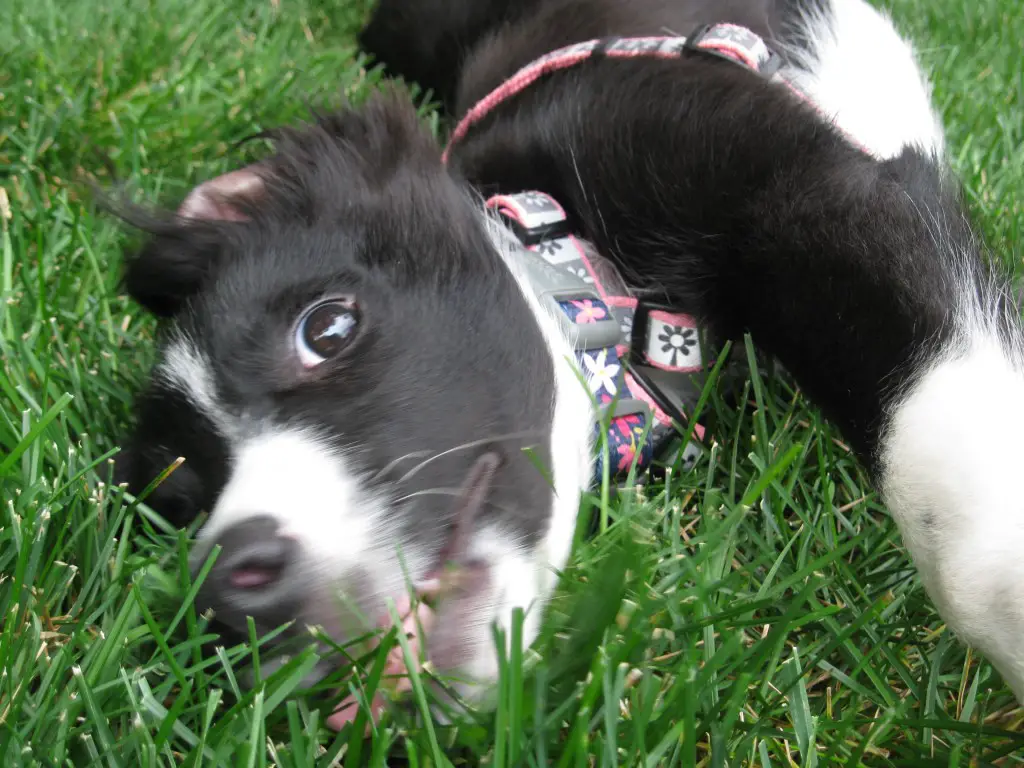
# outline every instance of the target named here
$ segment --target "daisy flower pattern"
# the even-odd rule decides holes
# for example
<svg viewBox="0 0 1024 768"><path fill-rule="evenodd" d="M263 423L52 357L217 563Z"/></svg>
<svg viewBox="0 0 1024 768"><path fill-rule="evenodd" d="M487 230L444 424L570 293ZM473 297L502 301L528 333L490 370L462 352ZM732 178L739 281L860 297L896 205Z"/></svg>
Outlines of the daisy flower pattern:
<svg viewBox="0 0 1024 768"><path fill-rule="evenodd" d="M636 456L636 444L633 440L632 442L620 444L617 451L619 459L617 465L617 472L622 473L627 472L633 464Z"/></svg>
<svg viewBox="0 0 1024 768"><path fill-rule="evenodd" d="M594 284L594 279L585 267L578 267L568 266L566 268L568 272L588 284Z"/></svg>
<svg viewBox="0 0 1024 768"><path fill-rule="evenodd" d="M556 207L552 200L545 195L535 192L527 192L518 196L519 203L525 208L532 211L542 211L555 210Z"/></svg>
<svg viewBox="0 0 1024 768"><path fill-rule="evenodd" d="M536 245L536 251L543 256L554 256L559 251L563 250L564 246L563 242L560 240L548 240Z"/></svg>
<svg viewBox="0 0 1024 768"><path fill-rule="evenodd" d="M615 419L607 435L610 463L613 476L621 476L627 473L635 463L640 467L646 466L653 459L653 443L648 435L646 440L646 419L636 413ZM602 476L603 457L599 454L597 465L597 479Z"/></svg>
<svg viewBox="0 0 1024 768"><path fill-rule="evenodd" d="M694 329L675 326L665 325L658 337L658 341L662 342L661 351L667 355L669 366L680 366L679 357L689 357L691 347L697 346Z"/></svg>
<svg viewBox="0 0 1024 768"><path fill-rule="evenodd" d="M601 349L595 354L586 353L582 355L583 362L587 370L591 392L596 395L606 394L613 398L617 393L616 378L622 369L618 362L609 360L609 350Z"/></svg>
<svg viewBox="0 0 1024 768"><path fill-rule="evenodd" d="M574 324L581 325L605 320L611 317L611 312L608 306L598 298L582 298L567 300L559 302L560 307Z"/></svg>
<svg viewBox="0 0 1024 768"><path fill-rule="evenodd" d="M618 434L612 436L613 441L617 443L615 447L618 457L617 472L622 473L628 471L635 460L638 448L638 439L643 435L643 422L635 415L616 420L614 429Z"/></svg>

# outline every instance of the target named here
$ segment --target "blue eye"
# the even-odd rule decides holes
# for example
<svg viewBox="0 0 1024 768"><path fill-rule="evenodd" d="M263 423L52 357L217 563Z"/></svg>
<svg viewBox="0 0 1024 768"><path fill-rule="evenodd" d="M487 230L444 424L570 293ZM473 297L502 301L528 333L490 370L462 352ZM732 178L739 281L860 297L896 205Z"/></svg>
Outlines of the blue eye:
<svg viewBox="0 0 1024 768"><path fill-rule="evenodd" d="M355 336L360 319L359 310L354 300L342 299L333 299L315 305L305 313L298 323L295 334L295 346L301 363L308 368L312 368L341 353Z"/></svg>

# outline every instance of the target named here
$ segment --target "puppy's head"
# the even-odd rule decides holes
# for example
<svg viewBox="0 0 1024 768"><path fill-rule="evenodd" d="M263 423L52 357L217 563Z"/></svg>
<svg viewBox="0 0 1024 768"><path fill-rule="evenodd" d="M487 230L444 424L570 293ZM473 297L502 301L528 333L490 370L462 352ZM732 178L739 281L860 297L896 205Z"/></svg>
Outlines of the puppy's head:
<svg viewBox="0 0 1024 768"><path fill-rule="evenodd" d="M137 493L180 456L186 459L146 501L177 525L208 511L196 554L197 564L218 543L222 549L201 595L224 625L244 631L248 614L264 632L292 619L321 626L341 640L357 631L354 615L375 620L389 598L435 570L449 539L465 482L482 456L497 457L469 547L496 569L535 560L547 540L558 490L569 497L556 503L574 505L585 473L585 428L564 456L551 455L557 429L557 356L472 198L446 174L433 140L422 131L411 108L394 96L380 96L362 109L321 116L308 126L276 133L274 155L194 188L172 216L134 215L134 223L148 231L148 242L128 263L126 283L134 298L162 319L158 362L137 406L137 423L123 463L126 482Z"/></svg>

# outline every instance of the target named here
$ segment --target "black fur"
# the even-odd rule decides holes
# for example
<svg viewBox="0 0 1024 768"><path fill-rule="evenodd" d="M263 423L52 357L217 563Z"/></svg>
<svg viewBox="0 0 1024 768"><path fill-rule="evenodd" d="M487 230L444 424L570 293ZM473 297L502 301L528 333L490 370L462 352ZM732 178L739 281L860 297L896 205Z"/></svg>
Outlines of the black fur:
<svg viewBox="0 0 1024 768"><path fill-rule="evenodd" d="M792 93L719 58L693 52L678 60L594 60L542 79L488 116L454 147L448 170L407 103L387 95L276 135L276 153L258 166L264 192L227 201L242 221L196 221L131 214L152 238L130 265L126 281L133 296L164 319L168 333L187 336L209 362L220 407L241 422L309 427L354 458L371 491L417 501L395 505L403 536L442 553L456 505L437 489L458 489L478 456L493 451L503 459L481 518L500 516L512 540L536 545L551 521L551 493L532 463L549 466L555 372L534 316L482 227L479 195L540 189L565 205L579 234L616 262L633 285L695 316L719 338L745 334L785 366L875 472L888 411L921 371L921 361L953 335L959 296L990 289L955 186L931 157L910 149L888 163L872 160ZM700 23L731 21L799 46L797 14L822 0L530 0L384 0L360 40L391 70L436 91L456 117L526 63L560 46L595 37L689 33ZM229 473L230 437L158 374L140 399L138 429L124 465L132 490L139 490L179 454L188 460L149 501L180 524L215 504ZM310 372L299 366L291 345L293 325L305 307L332 294L355 295L365 315L356 341L339 358ZM444 452L423 474L403 475L425 453ZM923 210L947 223L940 239Z"/></svg>
<svg viewBox="0 0 1024 768"><path fill-rule="evenodd" d="M617 261L636 287L656 290L673 304L698 316L712 330L734 339L748 330L762 349L776 356L839 428L871 468L876 468L878 441L886 411L916 375L913 361L951 333L955 280L980 281L976 247L963 218L957 188L942 177L931 158L910 150L888 163L865 156L796 96L730 63L697 52L678 60L594 60L544 78L494 111L452 149L452 169L486 194L538 188L555 196L570 212L580 233ZM531 60L562 45L597 37L690 32L701 23L731 20L766 36L788 33L801 2L618 2L614 0L554 0L529 17L478 37L462 68L439 73L404 57L402 75L434 77L431 87L454 90L457 116ZM957 222L939 248L920 208L922 200L947 221ZM386 60L413 30L406 28L388 40L363 36L372 53ZM420 28L415 32L431 39L440 31ZM419 14L427 7L453 4L417 2ZM443 34L464 38L471 33L446 29Z"/></svg>
<svg viewBox="0 0 1024 768"><path fill-rule="evenodd" d="M165 331L172 337L187 335L211 363L219 400L231 415L283 425L305 425L352 454L372 487L390 497L459 486L477 456L491 450L503 458L484 517L500 509L511 534L533 543L546 529L551 496L523 449L529 447L537 461L549 462L553 380L552 363L529 308L484 231L473 200L444 173L436 145L417 123L409 103L394 96L379 96L362 109L321 116L313 125L276 133L276 153L260 166L268 194L259 199L234 201L250 219L242 222L191 222L130 212L128 218L147 229L151 239L129 263L126 280L135 299L168 318ZM225 436L158 374L138 402L138 426L122 464L122 476L137 493L180 454L187 460L148 500L152 507L180 525L213 506L227 476ZM332 294L355 295L364 313L359 337L341 357L309 372L299 366L291 345L293 324L304 308ZM437 493L399 505L407 534L441 549L453 500ZM396 485L396 480L429 454L457 448L469 440L485 441L432 462L431 469Z"/></svg>

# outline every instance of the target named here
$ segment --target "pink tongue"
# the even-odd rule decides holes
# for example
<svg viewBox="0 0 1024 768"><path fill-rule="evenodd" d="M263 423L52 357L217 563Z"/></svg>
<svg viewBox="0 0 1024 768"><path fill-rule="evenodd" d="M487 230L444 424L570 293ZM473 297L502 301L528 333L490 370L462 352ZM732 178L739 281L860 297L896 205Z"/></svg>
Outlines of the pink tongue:
<svg viewBox="0 0 1024 768"><path fill-rule="evenodd" d="M423 639L419 635L419 626L423 628L424 633L429 633L432 628L434 616L429 607L422 603L418 604L414 610L408 597L403 597L396 606L398 613L403 618L402 628L406 634L412 655L419 669L419 657L423 648ZM408 672L401 646L396 643L389 653L382 684L388 687L392 687L399 693L411 691L411 684L406 676ZM359 710L359 702L351 695L344 698L339 705L326 720L326 726L338 731L355 720ZM386 700L382 691L378 690L370 703L370 718L366 725L364 735L368 737L371 733L373 724L377 722L386 707ZM432 593L436 586L431 582L421 589L421 595ZM381 619L380 626L385 627L390 625L390 619ZM402 677L396 682L393 678ZM388 678L392 678L392 682L388 683Z"/></svg>
<svg viewBox="0 0 1024 768"><path fill-rule="evenodd" d="M263 587L269 584L275 580L276 572L270 569L252 568L241 568L232 572L230 576L231 585L236 588L243 589L250 589Z"/></svg>
<svg viewBox="0 0 1024 768"><path fill-rule="evenodd" d="M348 697L326 720L327 727L338 732L355 721L359 711L359 704L354 698ZM371 737L373 725L378 721L386 706L385 701L381 694L377 693L372 700L370 708L371 712L371 717L364 730L364 737Z"/></svg>

